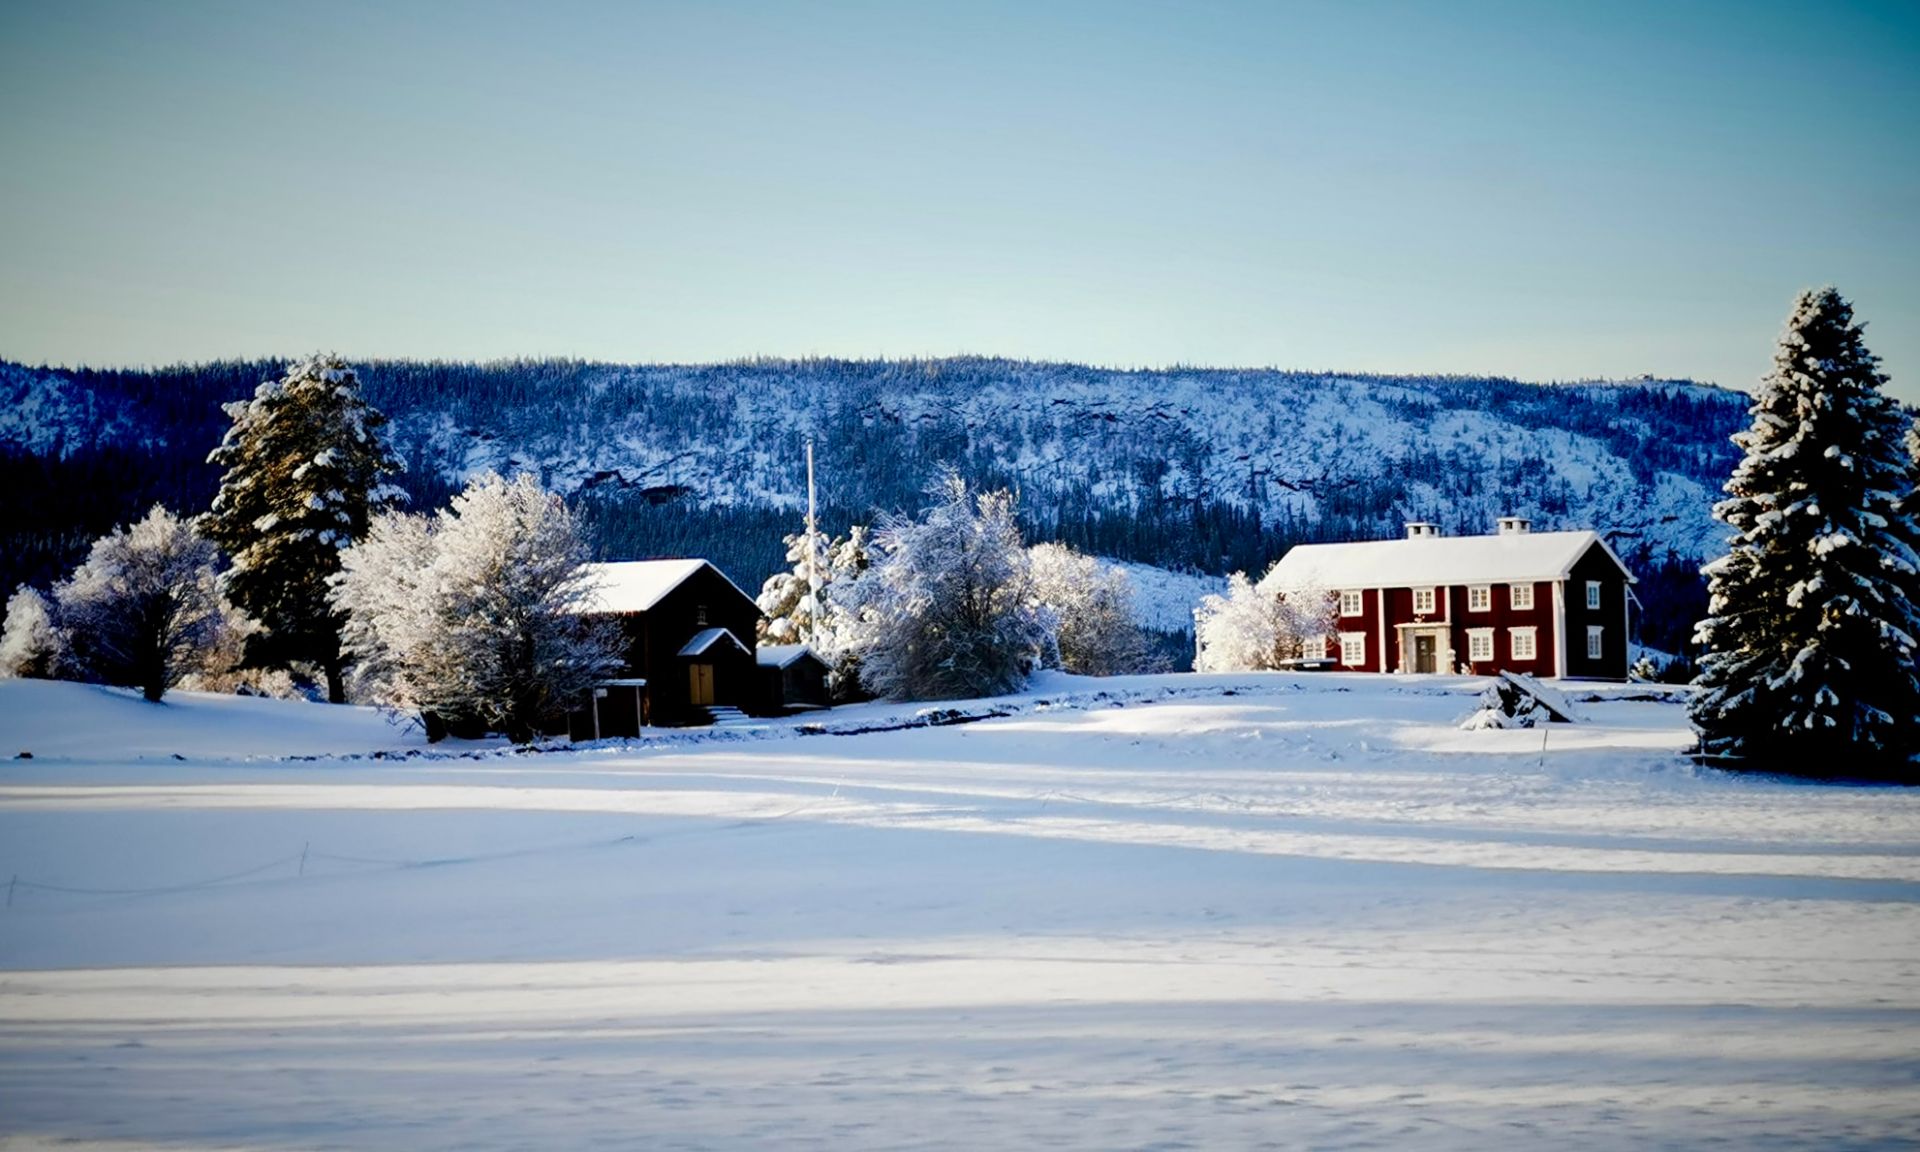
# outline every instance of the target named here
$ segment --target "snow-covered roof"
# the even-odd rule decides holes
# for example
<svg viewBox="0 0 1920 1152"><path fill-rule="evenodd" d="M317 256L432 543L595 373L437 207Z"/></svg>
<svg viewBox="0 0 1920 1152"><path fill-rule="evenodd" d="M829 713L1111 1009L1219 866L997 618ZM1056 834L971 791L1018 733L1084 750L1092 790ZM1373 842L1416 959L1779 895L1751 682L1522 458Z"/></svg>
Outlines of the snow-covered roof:
<svg viewBox="0 0 1920 1152"><path fill-rule="evenodd" d="M1368 542L1296 545L1261 583L1277 588L1318 588L1328 590L1476 584L1565 579L1582 556L1598 543L1632 583L1637 581L1595 531L1585 530L1453 537L1431 537Z"/></svg>
<svg viewBox="0 0 1920 1152"><path fill-rule="evenodd" d="M807 643L779 645L762 645L757 650L756 657L758 665L785 669L804 656L812 655Z"/></svg>
<svg viewBox="0 0 1920 1152"><path fill-rule="evenodd" d="M695 656L704 654L716 644L723 640L733 645L745 654L752 651L727 629L720 627L710 627L695 634L677 653L681 656Z"/></svg>
<svg viewBox="0 0 1920 1152"><path fill-rule="evenodd" d="M648 611L665 596L704 567L710 567L747 600L754 600L705 559L689 558L637 561L594 563L586 565L593 588L583 596L584 611L594 613L631 613Z"/></svg>

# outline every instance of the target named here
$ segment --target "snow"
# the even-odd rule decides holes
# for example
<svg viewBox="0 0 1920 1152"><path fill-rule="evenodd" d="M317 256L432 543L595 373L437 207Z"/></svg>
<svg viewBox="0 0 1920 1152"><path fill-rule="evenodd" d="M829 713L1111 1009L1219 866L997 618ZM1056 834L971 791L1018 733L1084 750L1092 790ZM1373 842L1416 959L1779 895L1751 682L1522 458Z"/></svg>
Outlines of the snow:
<svg viewBox="0 0 1920 1152"><path fill-rule="evenodd" d="M730 643L743 652L749 652L748 648L726 628L718 627L710 627L700 631L688 640L676 654L680 656L696 656L704 654L715 644L723 640Z"/></svg>
<svg viewBox="0 0 1920 1152"><path fill-rule="evenodd" d="M588 564L590 575L596 586L592 594L593 611L619 614L646 612L701 568L710 564L702 559L668 559ZM741 591L742 596L751 601L755 598Z"/></svg>
<svg viewBox="0 0 1920 1152"><path fill-rule="evenodd" d="M1101 558L1102 562L1121 569L1126 573L1133 587L1135 620L1143 627L1165 632L1192 632L1194 628L1194 610L1207 595L1226 595L1227 578L1195 573L1179 572L1144 564Z"/></svg>
<svg viewBox="0 0 1920 1152"><path fill-rule="evenodd" d="M811 651L808 645L804 643L778 645L762 644L756 649L756 660L759 665L769 667L786 668Z"/></svg>
<svg viewBox="0 0 1920 1152"><path fill-rule="evenodd" d="M1413 584L1453 585L1565 579L1590 546L1605 543L1593 531L1569 531L1299 545L1289 550L1261 585L1288 588L1357 589L1409 586Z"/></svg>
<svg viewBox="0 0 1920 1152"><path fill-rule="evenodd" d="M1484 678L1258 674L1090 679L1046 674L1021 696L949 705L978 722L830 735L911 723L918 707L873 703L733 733L692 732L531 754L475 745L443 752L366 709L175 693L156 706L112 689L0 681L0 746L36 752L0 769L0 877L18 877L0 921L0 1144L283 1148L876 1147L1887 1147L1919 1139L1920 793L1727 776L1687 764L1683 694L1641 687L1571 688L1589 722L1527 731L1459 731Z"/></svg>
<svg viewBox="0 0 1920 1152"><path fill-rule="evenodd" d="M419 725L365 706L317 706L306 702L172 690L157 705L143 700L139 690L38 680L0 680L0 757L30 752L34 761L79 759L100 760L266 758L276 760L292 755L318 756L426 749L427 743ZM494 747L494 743L451 741L439 747Z"/></svg>

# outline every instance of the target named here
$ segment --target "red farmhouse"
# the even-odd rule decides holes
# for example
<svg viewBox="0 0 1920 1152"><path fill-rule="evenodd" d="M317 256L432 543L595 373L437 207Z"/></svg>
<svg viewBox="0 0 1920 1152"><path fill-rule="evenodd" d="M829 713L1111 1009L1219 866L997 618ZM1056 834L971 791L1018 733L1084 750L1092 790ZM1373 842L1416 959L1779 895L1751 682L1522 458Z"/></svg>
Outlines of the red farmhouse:
<svg viewBox="0 0 1920 1152"><path fill-rule="evenodd" d="M1320 588L1337 595L1336 635L1328 637L1327 653L1344 671L1490 674L1503 669L1543 676L1624 680L1627 676L1629 612L1635 578L1595 531L1530 532L1529 520L1505 516L1494 536L1442 537L1430 523L1411 523L1405 540L1295 546L1263 583L1284 588Z"/></svg>

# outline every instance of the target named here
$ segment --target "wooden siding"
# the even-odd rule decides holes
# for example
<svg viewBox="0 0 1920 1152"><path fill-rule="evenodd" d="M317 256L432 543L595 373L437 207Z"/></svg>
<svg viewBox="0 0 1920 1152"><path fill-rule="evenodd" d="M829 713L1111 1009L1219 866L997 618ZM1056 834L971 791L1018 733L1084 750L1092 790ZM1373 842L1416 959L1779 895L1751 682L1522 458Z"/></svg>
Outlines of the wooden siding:
<svg viewBox="0 0 1920 1152"><path fill-rule="evenodd" d="M1626 679L1628 672L1627 599L1628 586L1618 567L1600 546L1595 545L1574 564L1565 588L1566 675L1573 678ZM1602 654L1597 660L1587 657L1588 626L1602 627ZM1599 608L1587 607L1587 581L1598 581L1601 593Z"/></svg>

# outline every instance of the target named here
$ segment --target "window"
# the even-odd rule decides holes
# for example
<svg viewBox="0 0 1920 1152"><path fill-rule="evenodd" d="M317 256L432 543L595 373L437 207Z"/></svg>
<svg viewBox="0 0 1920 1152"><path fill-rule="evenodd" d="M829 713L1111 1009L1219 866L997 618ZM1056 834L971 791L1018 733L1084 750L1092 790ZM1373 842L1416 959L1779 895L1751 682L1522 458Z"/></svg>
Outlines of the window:
<svg viewBox="0 0 1920 1152"><path fill-rule="evenodd" d="M1494 650L1493 629L1488 628L1468 629L1469 660L1475 662L1488 662L1494 660Z"/></svg>
<svg viewBox="0 0 1920 1152"><path fill-rule="evenodd" d="M1525 584L1514 584L1509 586L1510 607L1515 610L1525 611L1534 609L1534 586L1530 583Z"/></svg>
<svg viewBox="0 0 1920 1152"><path fill-rule="evenodd" d="M1587 654L1590 659L1600 659L1603 655L1603 636L1604 628L1600 626L1588 626L1587 631Z"/></svg>
<svg viewBox="0 0 1920 1152"><path fill-rule="evenodd" d="M1478 585L1468 587L1468 610L1472 612L1486 612L1491 610L1491 586Z"/></svg>
<svg viewBox="0 0 1920 1152"><path fill-rule="evenodd" d="M1365 632L1341 632L1340 636L1341 664L1351 667L1356 667L1365 663L1366 636Z"/></svg>
<svg viewBox="0 0 1920 1152"><path fill-rule="evenodd" d="M1339 593L1339 614L1344 617L1359 616L1363 614L1363 593L1358 590L1344 590Z"/></svg>
<svg viewBox="0 0 1920 1152"><path fill-rule="evenodd" d="M1413 590L1413 611L1417 614L1431 614L1435 612L1435 588L1419 588Z"/></svg>
<svg viewBox="0 0 1920 1152"><path fill-rule="evenodd" d="M701 603L696 605L695 620L696 625L701 626L706 626L708 622L707 604Z"/></svg>
<svg viewBox="0 0 1920 1152"><path fill-rule="evenodd" d="M1597 581L1586 581L1586 605L1588 609L1599 609L1601 605L1601 583Z"/></svg>
<svg viewBox="0 0 1920 1152"><path fill-rule="evenodd" d="M1516 661L1531 661L1537 659L1536 628L1532 626L1509 628L1512 659Z"/></svg>

